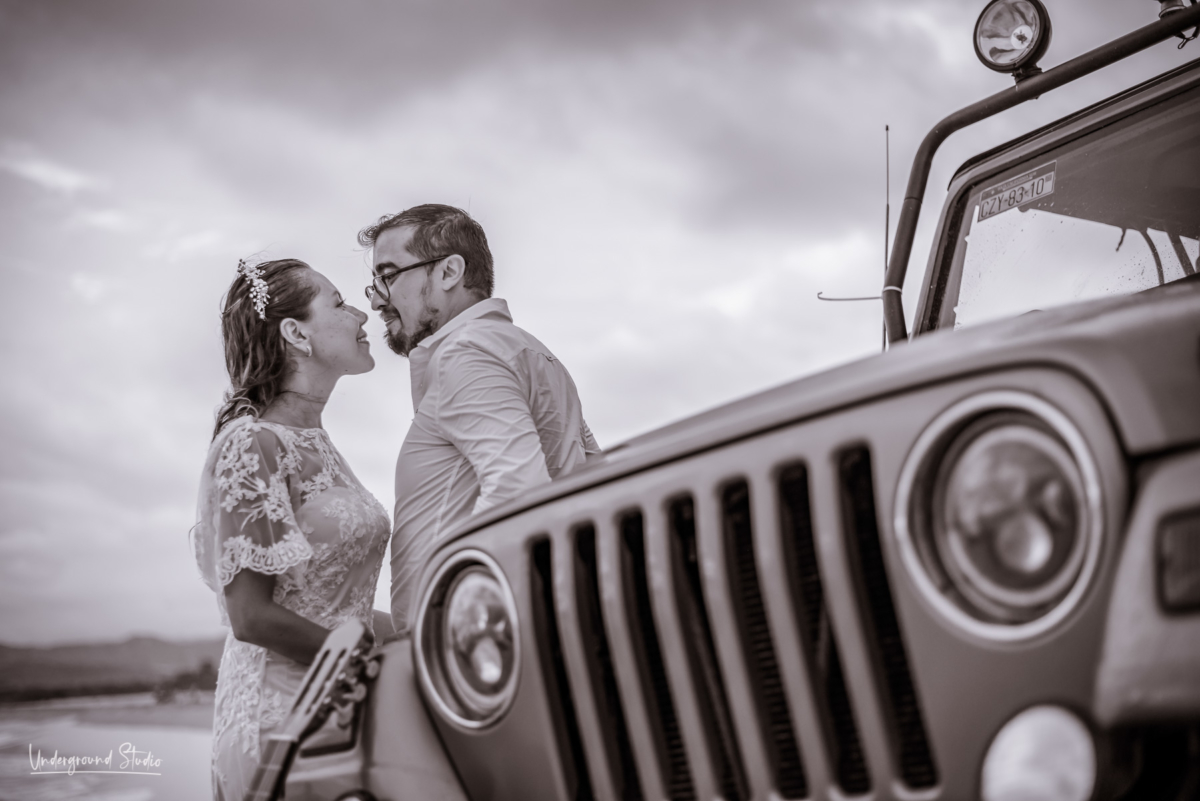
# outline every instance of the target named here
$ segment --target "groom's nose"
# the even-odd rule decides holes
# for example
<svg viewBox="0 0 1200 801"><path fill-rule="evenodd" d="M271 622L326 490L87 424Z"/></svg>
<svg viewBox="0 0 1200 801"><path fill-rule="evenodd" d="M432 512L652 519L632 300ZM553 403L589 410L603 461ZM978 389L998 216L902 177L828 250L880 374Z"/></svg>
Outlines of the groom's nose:
<svg viewBox="0 0 1200 801"><path fill-rule="evenodd" d="M382 310L388 306L388 302L377 292L374 292L370 300L370 305L372 310L381 312Z"/></svg>

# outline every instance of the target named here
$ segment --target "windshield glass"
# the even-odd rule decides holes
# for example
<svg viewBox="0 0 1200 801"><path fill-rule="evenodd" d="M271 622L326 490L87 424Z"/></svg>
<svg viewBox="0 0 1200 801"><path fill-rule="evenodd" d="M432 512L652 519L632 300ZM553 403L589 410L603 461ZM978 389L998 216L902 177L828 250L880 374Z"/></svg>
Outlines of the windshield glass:
<svg viewBox="0 0 1200 801"><path fill-rule="evenodd" d="M960 327L1095 298L1130 294L1196 275L1200 248L1200 88L1194 88L981 182L966 197L950 270L942 283L944 294L935 300L932 321L937 328Z"/></svg>

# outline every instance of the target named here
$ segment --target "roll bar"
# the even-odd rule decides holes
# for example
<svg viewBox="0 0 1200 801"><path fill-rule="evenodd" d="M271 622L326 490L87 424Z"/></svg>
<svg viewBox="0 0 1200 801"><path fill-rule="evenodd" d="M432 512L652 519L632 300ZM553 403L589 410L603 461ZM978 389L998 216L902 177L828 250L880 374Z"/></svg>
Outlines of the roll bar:
<svg viewBox="0 0 1200 801"><path fill-rule="evenodd" d="M947 116L931 129L922 142L915 155L887 269L882 294L885 330L889 345L908 339L901 294L932 161L937 150L949 135L963 128L1027 101L1150 47L1200 24L1200 3L1169 14L1157 21L1046 71L1021 80L1017 84Z"/></svg>

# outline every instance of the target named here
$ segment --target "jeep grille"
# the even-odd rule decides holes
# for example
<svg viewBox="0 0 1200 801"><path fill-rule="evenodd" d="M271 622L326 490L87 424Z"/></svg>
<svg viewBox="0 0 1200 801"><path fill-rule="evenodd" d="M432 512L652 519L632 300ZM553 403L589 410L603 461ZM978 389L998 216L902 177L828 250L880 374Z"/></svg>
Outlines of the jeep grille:
<svg viewBox="0 0 1200 801"><path fill-rule="evenodd" d="M674 801L697 798L696 764L708 763L715 791L730 801L751 797L736 720L748 712L732 708L724 669L730 657L719 650L710 616L721 613L732 620L771 787L783 798L823 797L825 788L814 785L806 769L785 688L784 672L799 673L773 641L756 552L763 525L754 516L769 508L776 518L787 601L794 610L803 661L829 766L816 775L828 776L847 795L868 793L872 784L826 598L809 501L809 467L801 462L778 465L769 479L737 477L710 485L684 486L663 501L625 506L607 522L599 517L535 540L529 552L535 634L568 788L576 800L594 796L588 765L606 765L614 794L621 799L654 796L656 783L639 774L629 726L645 725L662 791ZM891 597L880 545L868 449L857 447L841 451L832 467L840 493L841 530L863 627L867 633L897 774L910 788L929 788L939 781ZM596 710L602 754L589 755L581 736L572 693L588 693ZM657 621L669 613L678 623L686 668L671 670ZM703 754L690 753L678 704L690 703L702 731ZM636 671L619 671L614 661L614 614L620 617L621 642L627 642ZM560 637L575 631L584 660L569 670ZM665 559L656 564L647 552L651 536L665 538ZM721 560L704 559L704 541L722 550ZM657 593L669 573L671 594ZM552 551L562 548L571 557L555 559ZM761 493L770 506L751 501ZM722 564L717 580L707 573ZM611 554L606 570L599 554ZM644 714L629 711L640 702Z"/></svg>

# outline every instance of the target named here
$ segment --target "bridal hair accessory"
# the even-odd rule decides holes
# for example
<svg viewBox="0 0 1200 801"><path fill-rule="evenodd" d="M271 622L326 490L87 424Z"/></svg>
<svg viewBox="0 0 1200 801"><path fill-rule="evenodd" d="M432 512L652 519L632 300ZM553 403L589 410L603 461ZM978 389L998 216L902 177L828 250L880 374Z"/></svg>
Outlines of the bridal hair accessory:
<svg viewBox="0 0 1200 801"><path fill-rule="evenodd" d="M256 267L250 265L243 259L239 259L238 266L238 272L245 277L250 284L250 297L261 320L266 320L265 309L269 300L268 287L263 277L264 272Z"/></svg>

